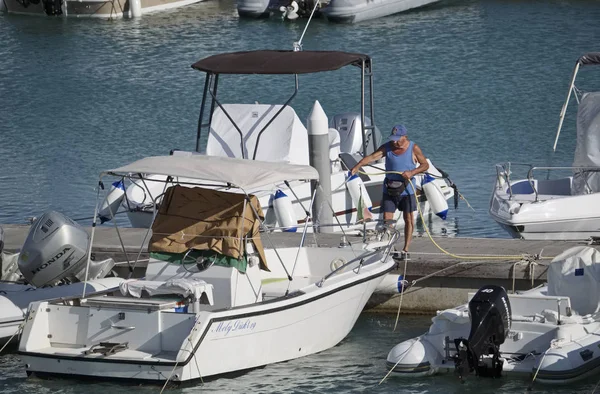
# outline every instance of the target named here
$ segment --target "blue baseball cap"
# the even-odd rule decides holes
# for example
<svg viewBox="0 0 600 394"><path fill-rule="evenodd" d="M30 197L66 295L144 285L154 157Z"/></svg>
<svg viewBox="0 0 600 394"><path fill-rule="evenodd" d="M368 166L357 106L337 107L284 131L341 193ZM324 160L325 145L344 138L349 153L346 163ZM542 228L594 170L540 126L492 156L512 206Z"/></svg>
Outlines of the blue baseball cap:
<svg viewBox="0 0 600 394"><path fill-rule="evenodd" d="M407 130L404 125L398 124L393 127L391 133L389 137L389 140L394 141L398 141L402 136L406 136L407 134Z"/></svg>

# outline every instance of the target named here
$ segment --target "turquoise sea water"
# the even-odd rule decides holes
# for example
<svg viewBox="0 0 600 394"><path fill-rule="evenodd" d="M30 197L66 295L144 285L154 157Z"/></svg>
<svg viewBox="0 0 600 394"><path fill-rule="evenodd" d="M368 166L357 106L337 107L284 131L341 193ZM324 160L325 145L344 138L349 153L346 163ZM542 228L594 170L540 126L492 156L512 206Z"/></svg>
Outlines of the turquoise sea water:
<svg viewBox="0 0 600 394"><path fill-rule="evenodd" d="M197 119L205 75L189 67L199 59L219 52L254 49L291 49L300 36L306 22L286 23L279 20L240 20L231 0L210 1L137 20L79 20L0 15L0 223L24 223L26 218L54 208L74 218L92 216L98 172L150 155L167 154L171 148L194 150ZM557 153L550 154L559 115L575 60L583 53L594 50L600 35L600 7L596 1L480 1L446 0L424 9L353 25L334 25L315 19L303 39L304 49L362 51L374 57L376 121L385 134L395 123L405 123L411 136L436 165L448 172L475 211L471 211L463 201L457 211L451 211L446 227L457 236L506 237L505 233L488 217L487 210L494 177L494 163L508 160L538 164L570 165L574 148L574 116L568 117ZM359 109L360 81L359 71L351 67L344 70L300 77L300 92L292 104L301 119L306 119L312 104L317 98L328 115ZM292 94L292 77L227 76L222 78L219 91L223 102L282 102ZM596 88L600 73L584 69L581 86Z"/></svg>
<svg viewBox="0 0 600 394"><path fill-rule="evenodd" d="M188 387L164 391L175 394L208 392L213 393L243 392L262 393L328 393L341 392L364 393L444 393L463 394L496 393L500 394L525 393L530 381L524 378L481 379L472 376L463 385L451 374L415 379L391 376L384 380L386 373L386 358L389 351L394 345L402 341L424 333L430 323L430 318L422 316L402 316L397 329L393 331L395 316L372 314L363 314L350 334L337 346L321 353L252 370L239 376L216 379ZM76 393L97 394L109 392L115 394L135 394L158 393L162 387L152 385L134 386L115 383L97 383L63 380L44 380L26 377L17 355L0 356L0 393L56 393L67 394ZM530 393L545 394L592 393L600 378L593 378L566 386L534 384Z"/></svg>
<svg viewBox="0 0 600 394"><path fill-rule="evenodd" d="M203 57L226 51L257 49L290 49L304 29L304 23L285 23L275 19L255 21L239 20L232 0L206 2L137 20L71 20L0 15L0 223L24 223L26 218L54 208L74 218L89 216L93 213L97 173L148 155L166 154L173 148L193 150L204 77L189 66ZM404 123L425 154L450 175L475 211L471 211L464 202L449 214L449 230L457 236L506 237L503 231L488 217L487 210L494 177L494 163L508 160L543 165L571 165L574 146L574 106L570 109L557 152L550 152L574 61L585 52L597 50L600 37L600 4L596 1L494 1L446 0L425 9L354 25L332 25L316 19L304 38L304 49L366 52L374 58L376 122L385 133L396 123ZM219 379L198 387L173 392L213 391L290 392L314 392L501 393L524 392L528 382L509 380L483 381L474 379L461 386L450 375L415 381L394 378L378 385L385 372L385 357L394 344L427 330L429 317L403 317L399 331L392 333L393 317L364 314L348 338L334 348L320 354L252 371L234 379ZM300 77L300 91L292 106L304 120L317 98L328 115L358 109L360 76L355 68ZM26 379L16 355L0 356L0 393L43 393L158 392L155 388ZM220 89L224 102L283 102L292 92L292 78L237 77L222 77ZM534 392L563 393L594 391L595 379L571 387L534 386ZM600 88L600 70L592 69L582 71L580 88Z"/></svg>

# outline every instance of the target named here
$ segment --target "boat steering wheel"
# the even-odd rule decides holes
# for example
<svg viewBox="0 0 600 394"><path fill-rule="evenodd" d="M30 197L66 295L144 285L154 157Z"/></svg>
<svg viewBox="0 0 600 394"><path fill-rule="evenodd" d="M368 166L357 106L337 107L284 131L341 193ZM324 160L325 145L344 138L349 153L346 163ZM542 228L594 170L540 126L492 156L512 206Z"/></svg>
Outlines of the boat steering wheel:
<svg viewBox="0 0 600 394"><path fill-rule="evenodd" d="M187 267L186 265L195 264L199 272L205 271L212 266L215 262L214 256L211 257L201 256L194 258L193 257L188 259L190 252L194 249L189 249L184 255L182 259L182 265L187 272L193 273Z"/></svg>

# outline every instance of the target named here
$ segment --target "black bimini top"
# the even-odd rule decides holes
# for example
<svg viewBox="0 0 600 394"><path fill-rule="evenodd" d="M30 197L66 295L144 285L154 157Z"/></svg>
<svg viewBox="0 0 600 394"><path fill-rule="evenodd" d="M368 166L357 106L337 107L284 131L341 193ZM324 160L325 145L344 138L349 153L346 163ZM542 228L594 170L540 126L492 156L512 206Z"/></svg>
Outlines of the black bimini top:
<svg viewBox="0 0 600 394"><path fill-rule="evenodd" d="M600 63L600 52L593 52L585 54L578 59L577 63L581 65L599 65Z"/></svg>
<svg viewBox="0 0 600 394"><path fill-rule="evenodd" d="M210 56L193 64L192 68L209 73L218 74L303 74L337 70L348 65L362 66L363 61L370 62L369 56L362 54L337 51L310 51L258 50L251 51L227 53Z"/></svg>

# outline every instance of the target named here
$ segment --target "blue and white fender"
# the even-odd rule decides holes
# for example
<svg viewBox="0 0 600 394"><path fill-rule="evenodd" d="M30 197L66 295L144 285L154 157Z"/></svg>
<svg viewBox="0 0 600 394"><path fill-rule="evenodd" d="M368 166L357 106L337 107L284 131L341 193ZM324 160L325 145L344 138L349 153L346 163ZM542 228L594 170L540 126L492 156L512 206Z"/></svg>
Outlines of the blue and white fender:
<svg viewBox="0 0 600 394"><path fill-rule="evenodd" d="M106 197L103 201L99 209L98 215L102 223L111 220L116 213L125 195L125 189L124 185L123 180L118 180L120 181L113 182L109 191Z"/></svg>
<svg viewBox="0 0 600 394"><path fill-rule="evenodd" d="M434 178L428 174L425 174L422 185L422 188L429 203L432 211L439 217L446 221L448 210L448 205L443 193L439 186L434 182Z"/></svg>
<svg viewBox="0 0 600 394"><path fill-rule="evenodd" d="M371 216L370 213L372 210L372 202L365 186L361 178L357 174L353 175L349 174L349 178L346 184L354 206L358 209L362 207L362 208L368 210L364 212L359 212L359 217L362 213L362 217L366 218ZM360 200L362 197L362 204L360 204Z"/></svg>
<svg viewBox="0 0 600 394"><path fill-rule="evenodd" d="M278 189L275 194L273 201L273 205L279 226L283 228L287 232L297 232L297 221L294 212L291 199L282 191Z"/></svg>

